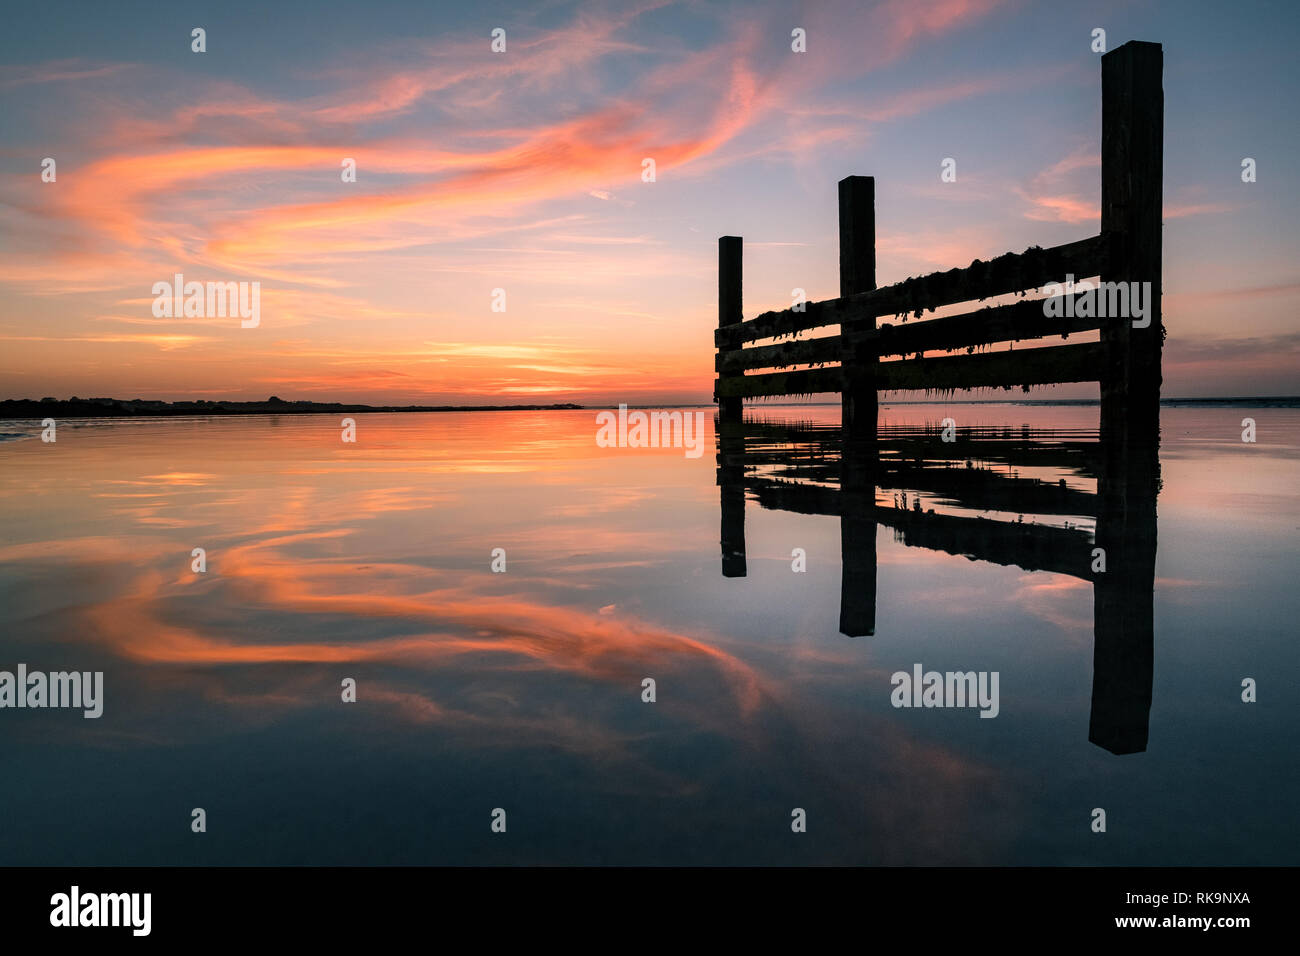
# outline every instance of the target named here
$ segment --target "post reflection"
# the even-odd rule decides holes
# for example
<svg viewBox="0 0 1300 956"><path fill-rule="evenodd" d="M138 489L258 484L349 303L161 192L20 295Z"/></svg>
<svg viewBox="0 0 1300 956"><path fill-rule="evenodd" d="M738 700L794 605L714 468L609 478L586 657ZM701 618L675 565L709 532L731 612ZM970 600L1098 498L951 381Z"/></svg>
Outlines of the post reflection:
<svg viewBox="0 0 1300 956"><path fill-rule="evenodd" d="M722 568L724 577L746 576L744 517L747 499L766 509L840 517L842 567L839 631L850 638L875 635L877 592L876 526L888 526L900 543L1001 565L1068 575L1092 582L1094 597L1094 665L1089 740L1114 755L1146 751L1153 673L1153 600L1156 547L1156 501L1159 489L1158 427L1155 423L1115 425L1103 414L1101 430L962 428L881 426L877 434L843 434L837 426L752 421L719 423L718 470L722 518ZM1079 488L1095 482L1096 492Z"/></svg>

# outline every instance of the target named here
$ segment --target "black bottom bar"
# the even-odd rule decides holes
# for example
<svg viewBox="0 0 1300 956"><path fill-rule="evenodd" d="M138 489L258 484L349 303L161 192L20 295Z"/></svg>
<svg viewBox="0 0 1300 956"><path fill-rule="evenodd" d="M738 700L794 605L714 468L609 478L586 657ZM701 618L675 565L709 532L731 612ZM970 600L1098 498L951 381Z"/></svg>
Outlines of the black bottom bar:
<svg viewBox="0 0 1300 956"><path fill-rule="evenodd" d="M518 932L538 943L547 938L610 940L607 930L665 944L712 930L736 938L782 928L814 940L842 927L856 939L908 937L919 943L1053 940L1096 937L1183 941L1196 936L1231 945L1260 930L1277 933L1292 920L1289 896L1295 873L1288 869L1193 868L805 869L371 869L261 868L255 869L101 868L0 870L0 918L6 943L38 937L82 945L114 940L293 942L422 938L435 947L469 935L477 942L499 941ZM70 897L74 885L83 904L89 894L150 893L148 936L135 937L132 927L55 927L50 924L60 894Z"/></svg>

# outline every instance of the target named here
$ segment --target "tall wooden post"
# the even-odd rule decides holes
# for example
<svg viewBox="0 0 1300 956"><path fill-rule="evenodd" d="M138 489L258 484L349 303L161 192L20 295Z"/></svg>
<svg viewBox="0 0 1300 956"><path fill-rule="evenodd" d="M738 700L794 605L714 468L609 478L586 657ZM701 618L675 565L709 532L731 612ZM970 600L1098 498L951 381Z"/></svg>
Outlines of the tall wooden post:
<svg viewBox="0 0 1300 956"><path fill-rule="evenodd" d="M878 408L876 385L876 319L873 314L841 327L842 402L841 509L841 550L842 566L840 632L850 637L874 635L877 586L876 522L874 518L876 443ZM874 177L851 176L839 181L840 294L841 298L876 289L875 260Z"/></svg>
<svg viewBox="0 0 1300 956"><path fill-rule="evenodd" d="M1138 288L1150 290L1146 315L1140 320L1133 317L1105 317L1101 330L1105 359L1101 377L1101 424L1123 448L1151 447L1157 442L1162 345L1164 334L1161 312L1162 262L1161 224L1162 208L1163 128L1162 47L1156 43L1132 41L1102 56L1102 158L1101 231L1110 241L1110 263L1101 280L1139 284Z"/></svg>
<svg viewBox="0 0 1300 956"><path fill-rule="evenodd" d="M874 177L850 175L838 183L840 260L840 298L876 289ZM842 389L842 426L846 439L874 441L878 411L875 370L876 362L874 335L876 324L875 315L861 318L841 328L843 378Z"/></svg>
<svg viewBox="0 0 1300 956"><path fill-rule="evenodd" d="M743 317L742 304L743 278L742 272L743 250L743 241L742 237L724 236L718 239L718 328L723 328L740 323ZM725 397L717 395L720 425L728 423L740 423L743 415L743 399L739 397ZM719 354L731 349L724 347L719 349Z"/></svg>
<svg viewBox="0 0 1300 956"><path fill-rule="evenodd" d="M723 577L744 577L746 572L744 473L743 399L738 396L718 397L718 483L720 490L721 524L720 545ZM718 325L720 329L740 323L743 318L743 241L741 237L725 236L718 239ZM722 380L722 358L725 353L734 350L735 346L723 346L718 349L719 386Z"/></svg>
<svg viewBox="0 0 1300 956"><path fill-rule="evenodd" d="M1107 316L1103 321L1104 366L1100 375L1103 467L1098 484L1099 509L1096 542L1104 554L1106 570L1094 573L1094 669L1089 740L1116 754L1145 751L1153 675L1153 594L1156 554L1156 500L1159 488L1159 400L1164 329L1161 316L1163 119L1162 50L1159 44L1133 40L1102 57L1102 233L1110 239L1110 260L1102 281L1149 284L1146 316Z"/></svg>

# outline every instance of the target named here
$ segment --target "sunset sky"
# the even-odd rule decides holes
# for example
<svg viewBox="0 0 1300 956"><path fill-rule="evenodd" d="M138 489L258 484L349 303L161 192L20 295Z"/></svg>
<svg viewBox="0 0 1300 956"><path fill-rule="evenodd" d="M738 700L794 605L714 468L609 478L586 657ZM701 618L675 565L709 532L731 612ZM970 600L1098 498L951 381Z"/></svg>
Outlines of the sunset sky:
<svg viewBox="0 0 1300 956"><path fill-rule="evenodd" d="M789 305L795 286L817 300L838 294L836 180L853 173L877 177L878 280L882 284L1004 253L1080 239L1099 231L1101 57L1090 50L1092 29L1105 28L1110 49L1134 38L1165 46L1165 396L1300 394L1300 145L1296 123L1298 6L1292 3L1040 3L1018 0L852 3L540 3L532 4L368 1L285 5L233 2L7 4L0 39L0 398L55 397L302 399L379 402L706 402L712 395L717 236L745 237L745 316ZM235 317L155 318L151 286L179 272L188 280L260 281L261 325L245 330ZM1090 397L1095 385L1035 391L1036 397ZM1257 159L1258 182L1241 182L1242 157ZM807 54L790 51L792 28L807 30ZM206 29L207 53L191 53L192 28ZM940 162L956 158L957 182L940 182ZM342 159L357 160L357 183L341 181ZM492 53L490 32L506 29L507 52ZM506 289L507 312L491 311L493 288ZM57 181L41 181L43 158L56 159ZM656 160L656 182L641 182L645 157Z"/></svg>

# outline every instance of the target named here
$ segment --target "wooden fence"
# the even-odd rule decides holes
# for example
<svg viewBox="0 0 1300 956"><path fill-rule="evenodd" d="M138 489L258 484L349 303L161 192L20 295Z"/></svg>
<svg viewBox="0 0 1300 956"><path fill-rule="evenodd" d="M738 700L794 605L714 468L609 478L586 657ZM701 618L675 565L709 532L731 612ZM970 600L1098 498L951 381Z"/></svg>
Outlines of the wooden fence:
<svg viewBox="0 0 1300 956"><path fill-rule="evenodd" d="M1158 43L1130 42L1102 57L1101 229L1099 235L1048 249L1035 248L877 289L875 279L874 179L855 175L839 183L840 297L742 319L742 239L719 239L719 329L715 332L723 576L747 576L744 526L747 495L762 507L839 517L841 525L841 632L850 636L872 635L876 624L876 536L878 525L890 526L905 544L1092 580L1094 589L1094 674L1090 740L1117 754L1145 750L1151 696L1161 360L1161 203L1163 131L1162 51ZM965 429L951 443L927 433L877 435L878 392L1026 386L1099 381L1101 409L1097 442L987 441ZM1147 323L1115 315L1081 317L1071 308L1049 317L1041 298L919 321L878 323L879 316L922 316L941 307L1040 288L1069 276L1118 283L1150 283ZM744 398L836 392L842 394L842 426L832 447L821 437L792 451L782 446L790 427L742 421ZM922 491L972 509L1092 517L1094 531L888 507L878 499L876 489ZM1019 465L1054 465L1097 480L1095 495L965 467L976 457ZM1097 342L979 353L987 345L1099 331ZM768 342L829 326L839 326L839 335ZM1098 550L1106 555L1105 571L1093 567ZM963 467L935 470L945 459Z"/></svg>
<svg viewBox="0 0 1300 956"><path fill-rule="evenodd" d="M745 398L841 392L844 434L868 439L875 433L878 391L955 390L1098 381L1101 387L1102 417L1124 418L1138 406L1149 412L1158 406L1163 328L1160 311L1163 114L1161 45L1134 40L1102 56L1101 234L1052 248L1036 248L876 288L874 178L854 175L839 182L840 297L742 318L742 238L727 236L719 238L719 283L715 397L721 423L739 422ZM1040 298L916 322L877 323L879 316L921 316L944 306L1037 289L1070 276L1114 282L1151 282L1149 325L1137 329L1127 317L1078 317L1072 306L1050 319ZM1046 338L1098 330L1101 341L989 352L973 350L1000 343ZM756 343L835 325L840 334L762 344ZM972 354L929 356L960 349Z"/></svg>

